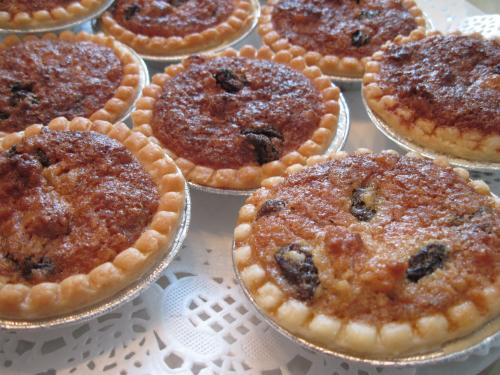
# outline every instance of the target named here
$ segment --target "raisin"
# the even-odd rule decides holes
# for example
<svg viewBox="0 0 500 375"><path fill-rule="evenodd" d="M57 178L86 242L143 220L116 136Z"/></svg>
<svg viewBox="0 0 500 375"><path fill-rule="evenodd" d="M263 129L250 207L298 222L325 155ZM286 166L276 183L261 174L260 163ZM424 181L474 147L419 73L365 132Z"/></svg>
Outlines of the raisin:
<svg viewBox="0 0 500 375"><path fill-rule="evenodd" d="M369 221L376 215L376 211L372 203L367 204L366 199L367 195L374 193L370 188L358 188L353 191L352 195L351 214L356 217L360 221Z"/></svg>
<svg viewBox="0 0 500 375"><path fill-rule="evenodd" d="M217 83L221 88L230 93L236 93L243 89L243 88L248 82L244 75L239 76L229 69L220 69L213 75Z"/></svg>
<svg viewBox="0 0 500 375"><path fill-rule="evenodd" d="M37 149L36 152L36 156L40 163L43 167L47 167L51 164L49 159L45 152L41 149Z"/></svg>
<svg viewBox="0 0 500 375"><path fill-rule="evenodd" d="M33 255L28 257L24 258L20 265L20 269L22 277L28 280L32 278L34 270L38 270L46 273L51 273L54 269L54 265L50 258L43 256L37 260L34 260Z"/></svg>
<svg viewBox="0 0 500 375"><path fill-rule="evenodd" d="M9 118L10 116L10 114L6 112L0 111L0 120L5 120Z"/></svg>
<svg viewBox="0 0 500 375"><path fill-rule="evenodd" d="M370 41L370 36L362 31L360 30L356 30L352 35L352 45L356 47L361 47L369 43Z"/></svg>
<svg viewBox="0 0 500 375"><path fill-rule="evenodd" d="M408 267L406 274L407 279L412 282L417 282L422 278L432 273L437 269L442 267L447 255L447 247L441 243L430 243L421 248L415 255L411 256L408 262Z"/></svg>
<svg viewBox="0 0 500 375"><path fill-rule="evenodd" d="M137 4L133 4L124 9L124 16L125 20L129 20L138 13L141 9Z"/></svg>
<svg viewBox="0 0 500 375"><path fill-rule="evenodd" d="M19 82L15 82L11 87L11 91L12 95L9 100L9 104L12 106L17 106L22 100L27 99L32 104L38 104L39 100L33 92L33 88L34 84L33 82L23 83Z"/></svg>
<svg viewBox="0 0 500 375"><path fill-rule="evenodd" d="M357 18L361 20L364 19L371 19L379 15L381 11L377 10L361 10L361 11L358 17Z"/></svg>
<svg viewBox="0 0 500 375"><path fill-rule="evenodd" d="M278 250L274 257L280 268L287 282L292 285L297 298L304 301L309 300L313 297L316 289L320 282L319 281L318 272L313 262L312 255L309 251L299 244L290 244Z"/></svg>
<svg viewBox="0 0 500 375"><path fill-rule="evenodd" d="M175 7L179 6L183 4L189 0L168 0L169 4Z"/></svg>
<svg viewBox="0 0 500 375"><path fill-rule="evenodd" d="M7 157L13 157L13 156L18 154L18 152L16 146L17 145L12 146L7 152Z"/></svg>
<svg viewBox="0 0 500 375"><path fill-rule="evenodd" d="M500 64L497 64L493 70L493 73L496 74L500 75Z"/></svg>
<svg viewBox="0 0 500 375"><path fill-rule="evenodd" d="M243 129L242 134L246 139L254 147L256 159L260 165L279 159L280 157L283 140L282 134L277 130L273 128L256 128L254 129Z"/></svg>
<svg viewBox="0 0 500 375"><path fill-rule="evenodd" d="M286 203L282 200L276 199L270 199L272 200L268 200L262 204L257 213L256 217L258 220L258 218L276 213L282 210L286 207Z"/></svg>

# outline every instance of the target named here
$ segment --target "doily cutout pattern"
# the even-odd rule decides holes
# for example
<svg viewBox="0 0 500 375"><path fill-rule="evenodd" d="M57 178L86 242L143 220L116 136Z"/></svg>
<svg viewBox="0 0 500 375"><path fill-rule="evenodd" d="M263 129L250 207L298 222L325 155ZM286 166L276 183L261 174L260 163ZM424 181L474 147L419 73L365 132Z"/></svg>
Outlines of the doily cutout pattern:
<svg viewBox="0 0 500 375"><path fill-rule="evenodd" d="M500 37L500 15L486 15L469 17L459 23L458 28L461 32L466 33L480 32L485 38L496 38Z"/></svg>
<svg viewBox="0 0 500 375"><path fill-rule="evenodd" d="M206 375L217 374L308 375L405 375L476 374L500 356L500 342L494 343L491 349L485 349L455 363L433 367L415 369L405 368L398 369L378 368L349 363L310 351L281 336L260 319L234 280L231 257L232 230L238 209L244 200L240 197L223 197L192 191L192 224L185 244L172 264L156 283L139 297L112 312L92 321L67 327L26 332L0 331L0 375L34 374L39 375L79 375L108 374L115 375L182 374ZM444 31L454 29L466 17L481 14L477 9L464 1L456 0L417 0L422 9L431 19L434 27ZM353 122L346 148L350 150L363 146L355 137L371 126L357 94L353 92L348 95ZM471 178L485 180L496 194L500 194L500 172L471 172ZM374 130L369 141L374 150L392 147L397 148ZM247 43L258 44L255 33L238 45Z"/></svg>

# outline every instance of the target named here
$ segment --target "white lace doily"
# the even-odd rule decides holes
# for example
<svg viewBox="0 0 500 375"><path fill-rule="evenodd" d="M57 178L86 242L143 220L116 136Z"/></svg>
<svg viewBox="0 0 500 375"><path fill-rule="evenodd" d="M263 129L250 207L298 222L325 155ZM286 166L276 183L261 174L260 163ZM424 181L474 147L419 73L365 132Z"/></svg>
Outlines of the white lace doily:
<svg viewBox="0 0 500 375"><path fill-rule="evenodd" d="M212 195L192 190L192 223L186 242L176 259L156 284L139 297L111 313L89 322L69 327L26 332L0 331L0 375L34 374L41 375L87 375L102 374L125 375L166 374L193 374L332 375L432 375L448 374L465 375L477 374L500 356L500 343L496 343L491 349L472 355L465 360L416 370L410 368L392 369L371 367L346 362L308 351L278 334L260 319L234 281L231 258L232 231L238 210L244 199L240 197ZM359 90L344 93L351 112L351 130L346 146L347 151L365 146L377 150L397 147L381 135L370 122L362 105ZM460 0L427 0L418 1L437 29L448 30L451 24L480 13L477 9ZM496 193L500 195L500 173L474 173L472 177L485 179ZM257 43L254 34L244 42Z"/></svg>

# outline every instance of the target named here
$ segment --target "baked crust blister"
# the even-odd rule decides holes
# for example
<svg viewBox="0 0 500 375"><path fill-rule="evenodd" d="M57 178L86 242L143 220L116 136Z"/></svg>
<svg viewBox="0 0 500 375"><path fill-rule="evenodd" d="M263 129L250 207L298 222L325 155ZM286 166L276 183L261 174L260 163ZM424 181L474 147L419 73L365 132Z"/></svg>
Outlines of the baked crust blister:
<svg viewBox="0 0 500 375"><path fill-rule="evenodd" d="M317 51L308 50L302 46L296 45L290 42L287 38L280 35L273 25L272 18L273 8L282 0L269 0L267 5L262 8L262 14L259 20L258 31L264 43L269 46L275 51L287 50L294 56L303 56L308 65L313 65L318 66L325 75L353 78L361 78L364 72L364 66L369 56L360 58L349 56L340 56L329 54L325 55ZM409 35L419 35L425 32L425 20L422 12L413 0L404 0L402 3L403 7L408 10L415 20L417 27Z"/></svg>
<svg viewBox="0 0 500 375"><path fill-rule="evenodd" d="M379 51L374 54L366 63L366 72L363 78L363 95L370 109L397 133L420 146L451 157L454 157L476 161L493 162L500 162L500 133L485 134L478 129L460 129L450 126L438 126L439 119L422 118L418 117L414 109L402 104L398 99L397 95L392 95L386 92L381 86L381 78L379 74L381 70L381 60L390 44L387 44ZM398 37L392 42L399 46L403 46L407 43L443 35L437 31L425 33L415 33L407 37ZM479 33L469 35L467 37L484 40ZM462 35L458 31L449 35ZM500 37L494 40L500 44Z"/></svg>
<svg viewBox="0 0 500 375"><path fill-rule="evenodd" d="M293 69L303 73L313 84L316 89L320 91L324 106L325 112L311 138L304 142L297 150L287 153L279 159L260 165L248 165L237 169L227 168L217 169L195 164L182 156L176 155L169 149L169 155L174 159L188 181L201 185L217 188L242 190L256 188L263 179L281 175L288 166L295 164L305 164L308 159L325 151L336 133L339 110L339 89L333 85L327 77L323 76L318 67L307 67L303 57L293 57L289 51L282 51L274 54L269 47L263 47L257 50L252 46L246 45L239 51L228 49L209 58L221 57L240 57L265 60L285 64ZM137 102L137 110L132 113L132 117L135 129L150 137L154 137L153 130L151 126L155 101L161 96L163 84L183 71L186 67L182 64L168 66L163 73L152 76L152 84L143 90L143 97Z"/></svg>
<svg viewBox="0 0 500 375"><path fill-rule="evenodd" d="M145 55L164 57L170 57L181 56L192 53L205 51L212 49L236 39L250 28L257 14L257 10L252 0L235 0L235 8L233 12L226 20L215 26L209 27L200 32L196 32L183 36L173 36L169 37L157 36L149 36L135 33L127 29L117 22L110 11L105 12L101 18L102 29L108 34L114 37L118 40L134 49L138 53Z"/></svg>
<svg viewBox="0 0 500 375"><path fill-rule="evenodd" d="M107 136L117 141L130 151L150 175L159 192L158 207L151 220L137 240L128 248L118 253L113 260L101 264L86 274L75 274L66 278L59 282L43 282L36 285L29 285L18 283L9 283L5 277L0 277L0 316L28 320L61 315L94 303L111 296L145 273L155 260L159 258L174 238L182 218L185 202L185 180L173 161L169 158L163 149L150 141L141 133L133 132L123 123L111 124L105 121L92 121L82 118L76 118L70 121L63 118L57 118L50 122L46 128L56 131L96 132ZM0 151L6 151L24 139L38 135L45 128L41 125L33 125L20 132L10 134L0 139Z"/></svg>
<svg viewBox="0 0 500 375"><path fill-rule="evenodd" d="M379 324L360 318L352 319L347 309L343 318L324 312L324 305L316 311L311 302L324 296L318 284L325 282L325 271L329 275L329 266L323 267L326 255L324 249L328 248L321 235L314 240L307 240L313 259L319 273L313 273L302 256L306 253L296 249L294 256L302 257L301 271L307 274L300 285L304 288L313 287L313 294L304 296L291 293L283 280L293 276L268 271L266 264L272 256L255 248L256 239L254 231L258 219L264 215L279 215L280 208L270 209L269 202L273 202L281 184L285 183L289 177L309 168L303 165L295 164L288 168L285 175L264 180L260 189L250 196L240 210L234 235L233 259L241 282L261 311L290 333L327 349L386 359L394 359L406 355L431 351L458 337L463 337L500 314L500 276L497 272L491 283L474 294L474 301L465 296L444 311L423 314L413 321L404 321L396 312L394 321L386 320ZM468 171L461 168L451 169L445 157L432 161L439 167L447 168L449 172L485 198L492 210L500 210L500 200L491 194L488 186L482 181L470 180ZM308 161L307 166L314 166L329 161L342 161L350 156L344 151L324 156L316 156ZM341 277L335 289L339 294L350 288ZM359 149L353 155L373 154L369 149ZM378 154L399 157L397 152L388 150ZM411 152L406 157L422 159L422 155ZM270 236L266 241L280 241L280 237ZM287 229L294 234L299 229L295 227ZM349 183L349 176L343 176L345 182ZM375 282L383 285L384 279ZM265 246L277 246L274 242ZM281 268L283 273L291 269ZM348 248L342 251L356 251ZM363 221L356 226L364 226ZM300 207L291 209L292 213Z"/></svg>
<svg viewBox="0 0 500 375"><path fill-rule="evenodd" d="M67 24L67 23L81 19L91 14L105 4L107 0L82 0L72 2L66 6L58 6L51 9L38 10L30 12L24 11L13 13L6 11L0 11L0 28L13 29L26 29L41 28Z"/></svg>
<svg viewBox="0 0 500 375"><path fill-rule="evenodd" d="M112 38L101 34L89 34L85 32L81 32L77 34L69 31L64 31L58 35L51 33L47 33L40 37L34 36L19 37L15 35L9 35L0 42L0 49L4 49L25 41L41 39L42 40L58 40L72 42L91 42L97 45L111 48L113 52L122 64L122 77L119 85L114 92L113 97L106 101L102 108L98 109L88 117L93 121L102 120L102 121L115 122L121 118L133 105L140 93L143 82L141 62L133 55L129 49ZM5 135L5 132L0 131L0 136Z"/></svg>

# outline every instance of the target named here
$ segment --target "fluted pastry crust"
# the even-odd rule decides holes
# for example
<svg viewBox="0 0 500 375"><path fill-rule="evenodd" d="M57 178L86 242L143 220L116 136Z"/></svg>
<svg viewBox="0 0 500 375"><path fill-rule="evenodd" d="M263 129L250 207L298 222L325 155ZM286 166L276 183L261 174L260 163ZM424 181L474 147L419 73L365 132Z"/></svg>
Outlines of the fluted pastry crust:
<svg viewBox="0 0 500 375"><path fill-rule="evenodd" d="M500 237L500 200L492 195L484 182L470 180L468 172L461 168L452 169L444 157L431 162L414 153L402 157L390 150L375 154L364 148L349 155L344 152L310 158L308 166L292 165L284 176L264 180L260 189L250 196L240 210L234 237L233 258L242 282L260 308L287 331L326 348L385 358L395 358L404 354L430 351L457 337L469 334L500 313L500 269L493 259L498 256ZM433 187L427 185L432 176L439 175ZM435 195L424 193L429 188Z"/></svg>
<svg viewBox="0 0 500 375"><path fill-rule="evenodd" d="M33 285L26 283L12 283L4 276L0 276L0 316L19 319L33 319L60 315L96 302L112 295L146 272L155 260L162 255L174 237L182 217L185 203L185 180L175 164L161 147L153 143L140 133L131 131L123 122L113 125L104 121L92 121L82 118L76 118L70 121L58 117L49 123L48 129L52 131L79 132L96 132L116 140L129 151L151 177L158 190L159 196L156 210L137 240L129 247L117 253L114 259L98 265L86 274L74 274L65 278L59 282L43 282ZM10 134L0 140L0 152L8 150L25 139L36 136L42 132L45 127L38 125L31 125L21 132Z"/></svg>

